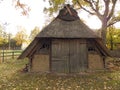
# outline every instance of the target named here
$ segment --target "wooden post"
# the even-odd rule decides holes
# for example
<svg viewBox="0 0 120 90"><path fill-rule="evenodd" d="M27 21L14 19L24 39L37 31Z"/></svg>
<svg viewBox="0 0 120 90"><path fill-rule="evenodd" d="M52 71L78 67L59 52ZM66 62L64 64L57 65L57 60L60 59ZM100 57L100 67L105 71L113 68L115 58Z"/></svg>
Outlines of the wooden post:
<svg viewBox="0 0 120 90"><path fill-rule="evenodd" d="M14 50L12 53L12 59L14 59Z"/></svg>
<svg viewBox="0 0 120 90"><path fill-rule="evenodd" d="M0 53L0 63L2 63L2 59L1 52Z"/></svg>
<svg viewBox="0 0 120 90"><path fill-rule="evenodd" d="M4 62L4 51L3 49L2 55L3 59L2 57L2 62Z"/></svg>

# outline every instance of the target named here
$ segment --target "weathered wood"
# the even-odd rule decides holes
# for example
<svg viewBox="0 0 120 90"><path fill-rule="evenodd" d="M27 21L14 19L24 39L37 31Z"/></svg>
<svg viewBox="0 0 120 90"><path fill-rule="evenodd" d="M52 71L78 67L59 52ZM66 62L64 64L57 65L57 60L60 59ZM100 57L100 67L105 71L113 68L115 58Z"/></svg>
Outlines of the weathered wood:
<svg viewBox="0 0 120 90"><path fill-rule="evenodd" d="M68 59L69 47L68 46L69 44L64 41L66 40L58 40L56 39L52 41L52 53L51 66L52 64L51 68L53 72L60 72L67 73L69 70L68 65L68 61L69 57Z"/></svg>
<svg viewBox="0 0 120 90"><path fill-rule="evenodd" d="M87 59L87 53L86 40L78 39L74 39L76 40L70 40L70 69L71 71L70 72L74 73L78 73L78 72L86 70L88 62Z"/></svg>
<svg viewBox="0 0 120 90"><path fill-rule="evenodd" d="M76 17L77 13L76 14L75 16L70 14L68 9L67 8L63 11L66 13L66 10L68 11L68 14L62 16L62 18L60 18L60 14L47 26L37 35L33 41L27 48L20 56L19 59L21 59L27 57L31 59L31 62L34 56L40 54L47 55L49 54L50 65L50 69L53 71L58 72L66 72L64 73L71 72L77 72L84 71L88 66L88 53L86 44L89 44L85 42L91 40L93 41L95 45L92 46L95 46L97 48L97 52L101 52L96 54L101 54L101 56L110 56L110 55L107 49L104 45L101 38L98 36L89 28L79 19L79 17L73 21L69 21L72 16L72 18ZM36 53L38 49L40 49L41 45L42 45L40 41L42 40L42 42L46 41L45 39L53 40L50 44L50 50L45 49L39 50L41 51L38 53ZM74 10L72 10L72 8L69 8L71 11L72 14ZM62 19L65 18L69 18L69 20L67 19ZM70 17L65 17L66 15ZM68 15L69 14L71 15Z"/></svg>
<svg viewBox="0 0 120 90"><path fill-rule="evenodd" d="M37 43L39 43L39 40L35 38L30 44L22 53L18 58L18 59L22 59L26 57L30 54L31 54L31 52Z"/></svg>
<svg viewBox="0 0 120 90"><path fill-rule="evenodd" d="M40 41L38 41L31 50L30 53L26 56L30 58L32 56L33 56L36 51L37 48L41 45Z"/></svg>
<svg viewBox="0 0 120 90"><path fill-rule="evenodd" d="M87 49L86 44L85 42L87 41L80 39L66 39L64 40L60 39L56 39L52 41L52 61L50 62L52 62L51 66L52 64L51 68L52 66L52 71L56 72L60 72L69 73L67 72L73 73L77 73L81 71L84 71L87 67L88 63L87 58Z"/></svg>
<svg viewBox="0 0 120 90"><path fill-rule="evenodd" d="M79 50L81 58L80 56L80 58L81 64L80 62L81 66L80 64L81 68L80 66L81 70L82 71L83 71L87 69L88 67L88 52L86 44L80 44L80 50Z"/></svg>
<svg viewBox="0 0 120 90"><path fill-rule="evenodd" d="M38 47L38 49L36 51L37 54L48 54L46 55L50 54L50 48L51 44L50 46L51 40L49 39L45 39L45 40L41 42L41 43Z"/></svg>
<svg viewBox="0 0 120 90"><path fill-rule="evenodd" d="M3 63L5 59L6 60L11 59L18 58L22 51L9 51L11 52L7 51L2 51L4 52L0 52L0 59Z"/></svg>
<svg viewBox="0 0 120 90"><path fill-rule="evenodd" d="M110 52L111 56L116 58L120 58L120 50L111 50Z"/></svg>
<svg viewBox="0 0 120 90"><path fill-rule="evenodd" d="M110 56L111 58L111 55L109 51L105 45L104 46L102 41L98 39L97 41L95 38L95 43L97 47L99 50L100 52L101 50L101 54L102 52L104 56Z"/></svg>

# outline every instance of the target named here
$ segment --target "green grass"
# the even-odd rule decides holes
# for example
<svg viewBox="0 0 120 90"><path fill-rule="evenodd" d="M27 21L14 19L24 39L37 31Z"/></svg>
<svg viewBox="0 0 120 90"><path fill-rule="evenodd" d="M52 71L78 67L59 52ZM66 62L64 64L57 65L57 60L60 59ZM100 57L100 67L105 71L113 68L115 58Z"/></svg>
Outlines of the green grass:
<svg viewBox="0 0 120 90"><path fill-rule="evenodd" d="M93 73L92 72L90 73L78 75L61 75L42 73L25 73L21 72L25 65L28 61L26 60L8 60L1 64L0 65L0 90L120 90L120 71L109 72L105 71L101 72Z"/></svg>
<svg viewBox="0 0 120 90"><path fill-rule="evenodd" d="M4 60L3 59L3 55L4 57L4 59L9 59L7 60L11 59L16 58L21 54L22 50L4 50L4 54L2 50L0 50L0 59Z"/></svg>

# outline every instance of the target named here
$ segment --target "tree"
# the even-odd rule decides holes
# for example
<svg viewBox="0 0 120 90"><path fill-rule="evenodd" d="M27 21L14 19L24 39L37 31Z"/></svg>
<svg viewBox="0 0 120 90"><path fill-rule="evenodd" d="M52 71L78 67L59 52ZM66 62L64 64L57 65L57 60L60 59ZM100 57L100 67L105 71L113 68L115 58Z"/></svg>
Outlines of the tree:
<svg viewBox="0 0 120 90"><path fill-rule="evenodd" d="M2 26L0 24L0 45L1 45L3 40L2 35Z"/></svg>
<svg viewBox="0 0 120 90"><path fill-rule="evenodd" d="M109 49L110 47L110 50L118 49L117 44L120 44L120 30L115 28L114 26L110 26L107 30L107 45Z"/></svg>
<svg viewBox="0 0 120 90"><path fill-rule="evenodd" d="M0 46L2 46L8 42L8 36L7 32L5 32L3 27L4 26L0 25Z"/></svg>
<svg viewBox="0 0 120 90"><path fill-rule="evenodd" d="M106 44L107 26L108 27L118 22L119 20L120 22L120 13L117 14L119 15L116 14L115 9L117 3L119 3L119 0L72 0L74 6L77 7L77 11L78 9L82 9L87 12L91 15L95 15L99 18L102 23L101 32L101 36L105 44ZM50 8L46 9L50 11L50 14L52 10L53 11L61 7L61 3L62 4L66 1L64 0L59 0L61 1L57 0L49 0L50 6Z"/></svg>
<svg viewBox="0 0 120 90"><path fill-rule="evenodd" d="M96 15L101 21L102 22L101 33L102 38L105 44L106 42L107 28L108 27L114 24L119 21L120 21L120 15L116 16L115 13L115 7L118 0L101 0L103 2L100 2L100 0L96 0L97 1L93 0L84 0L87 4L88 6L89 4L90 9L91 10L89 10L82 5L81 6L80 0L77 0L77 2L82 9L86 11L90 14L92 15ZM110 6L111 4L111 8Z"/></svg>
<svg viewBox="0 0 120 90"><path fill-rule="evenodd" d="M23 14L21 15L29 15L29 11L31 10L29 6L28 5L23 3L19 0L13 0L13 2L15 6L16 9L20 9L18 8L22 9L21 13Z"/></svg>
<svg viewBox="0 0 120 90"><path fill-rule="evenodd" d="M119 14L117 10L117 15L115 11L116 11L115 9L117 4L120 3L120 1L118 0L72 0L73 4L74 7L78 7L76 8L77 10L82 9L87 12L91 15L95 15L99 18L102 23L101 32L101 36L105 44L106 44L106 40L107 30L108 27L118 22L119 20L120 22L120 12ZM62 7L65 3L66 2L68 2L68 0L49 0L50 7L49 8L45 8L45 10L50 12L51 15L54 12L58 11L58 9ZM22 8L21 6L21 4L16 5L20 7L23 9L24 10L23 8L25 8L26 5L22 5L24 6ZM17 0L17 2L21 2L18 0ZM45 1L47 0L43 0Z"/></svg>
<svg viewBox="0 0 120 90"><path fill-rule="evenodd" d="M115 38L113 37L117 36L115 34L115 28L112 26L108 28L107 35L107 47L111 50L113 50L114 46L114 40Z"/></svg>
<svg viewBox="0 0 120 90"><path fill-rule="evenodd" d="M25 42L27 42L27 36L25 28L21 27L20 26L20 31L18 31L14 39L16 40L16 44L19 45L21 45Z"/></svg>
<svg viewBox="0 0 120 90"><path fill-rule="evenodd" d="M30 36L29 37L30 41L32 41L35 37L40 31L41 30L37 27L35 27L31 32Z"/></svg>

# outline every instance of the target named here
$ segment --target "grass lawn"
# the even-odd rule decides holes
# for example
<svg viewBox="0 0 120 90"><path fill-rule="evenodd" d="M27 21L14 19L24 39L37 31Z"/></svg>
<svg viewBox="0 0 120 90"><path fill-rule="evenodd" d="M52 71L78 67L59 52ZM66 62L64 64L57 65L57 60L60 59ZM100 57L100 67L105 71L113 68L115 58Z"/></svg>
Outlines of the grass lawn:
<svg viewBox="0 0 120 90"><path fill-rule="evenodd" d="M27 62L27 60L8 60L1 64L0 65L0 90L120 90L120 71L108 72L106 71L94 73L90 73L78 75L61 75L49 74L43 73L45 74L35 73L25 73L21 72L22 68L24 68L24 67Z"/></svg>

